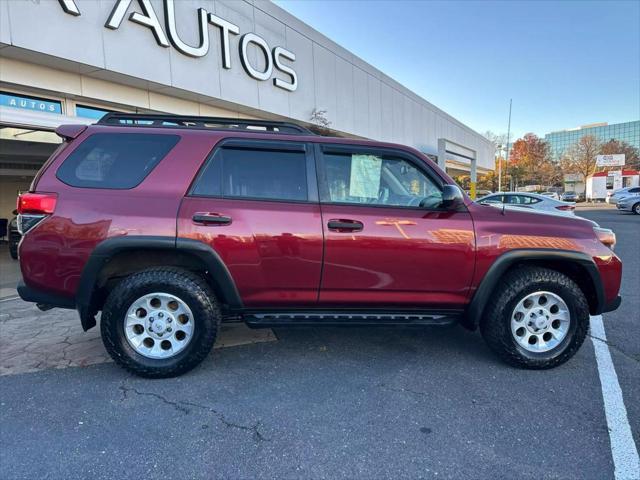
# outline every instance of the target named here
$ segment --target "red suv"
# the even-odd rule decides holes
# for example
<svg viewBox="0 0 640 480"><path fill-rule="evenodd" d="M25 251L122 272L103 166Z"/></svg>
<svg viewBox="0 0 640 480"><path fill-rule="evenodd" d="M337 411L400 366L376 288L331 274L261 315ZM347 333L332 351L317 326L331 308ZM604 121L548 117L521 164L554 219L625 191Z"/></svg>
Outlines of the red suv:
<svg viewBox="0 0 640 480"><path fill-rule="evenodd" d="M490 347L508 363L525 368L549 368L565 362L580 348L588 329L589 315L615 310L620 303L621 262L612 250L615 234L584 219L507 210L476 204L466 197L448 176L418 150L398 145L315 135L304 127L289 123L230 119L150 115L110 114L93 126L61 126L56 132L66 140L35 177L29 192L18 197L19 221L23 237L18 250L24 282L17 287L21 297L44 309L55 307L78 309L83 329L94 328L99 311L103 344L116 362L136 374L155 378L178 375L194 367L211 351L221 321L243 321L253 328L293 325L442 325L457 322L470 329L479 328Z"/></svg>

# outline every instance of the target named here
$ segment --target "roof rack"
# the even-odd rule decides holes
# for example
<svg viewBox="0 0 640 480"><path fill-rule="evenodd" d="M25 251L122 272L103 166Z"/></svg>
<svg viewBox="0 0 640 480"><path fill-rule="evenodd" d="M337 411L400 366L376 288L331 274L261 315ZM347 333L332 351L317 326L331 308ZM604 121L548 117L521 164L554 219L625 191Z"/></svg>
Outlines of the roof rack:
<svg viewBox="0 0 640 480"><path fill-rule="evenodd" d="M164 114L138 114L111 112L102 117L96 124L103 125L178 128L213 129L225 129L256 132L261 133L267 132L276 133L314 135L312 131L300 125L287 122L217 117L191 116Z"/></svg>

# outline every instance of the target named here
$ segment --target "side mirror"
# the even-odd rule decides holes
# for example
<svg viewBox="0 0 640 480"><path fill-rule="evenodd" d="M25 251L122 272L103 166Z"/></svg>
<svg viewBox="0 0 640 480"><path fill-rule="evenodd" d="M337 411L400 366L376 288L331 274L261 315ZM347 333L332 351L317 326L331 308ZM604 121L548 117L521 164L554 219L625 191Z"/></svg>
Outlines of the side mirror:
<svg viewBox="0 0 640 480"><path fill-rule="evenodd" d="M15 208L12 212L13 215L16 216L18 215L18 210L16 209Z"/></svg>
<svg viewBox="0 0 640 480"><path fill-rule="evenodd" d="M459 187L455 185L451 185L447 184L449 185L444 185L442 193L442 199L441 208L448 210L458 210L464 203L463 195Z"/></svg>

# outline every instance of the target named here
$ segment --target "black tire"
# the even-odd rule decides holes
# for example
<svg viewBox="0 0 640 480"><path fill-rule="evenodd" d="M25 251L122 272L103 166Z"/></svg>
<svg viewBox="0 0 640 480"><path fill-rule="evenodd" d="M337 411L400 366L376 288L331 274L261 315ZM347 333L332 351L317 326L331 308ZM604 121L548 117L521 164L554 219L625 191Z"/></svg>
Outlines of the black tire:
<svg viewBox="0 0 640 480"><path fill-rule="evenodd" d="M12 259L17 260L18 258L18 249L17 244L11 244L10 242L9 248L9 252Z"/></svg>
<svg viewBox="0 0 640 480"><path fill-rule="evenodd" d="M221 315L215 295L205 280L199 275L178 268L163 267L146 270L130 275L118 283L109 294L103 308L101 318L101 334L106 349L115 362L134 374L149 378L163 378L181 375L197 366L209 353L214 345L220 323ZM124 320L132 303L142 296L154 292L164 292L180 298L188 305L194 316L193 337L182 351L169 358L157 359L149 358L136 352L125 338Z"/></svg>
<svg viewBox="0 0 640 480"><path fill-rule="evenodd" d="M640 215L640 202L639 202L635 204L634 205L632 208L632 212L635 214Z"/></svg>
<svg viewBox="0 0 640 480"><path fill-rule="evenodd" d="M571 279L560 272L546 268L523 266L508 272L498 284L484 311L480 325L482 335L490 348L505 362L516 367L531 369L548 369L563 364L577 352L584 341L589 328L589 309L587 301L579 286ZM526 296L536 291L549 291L561 297L568 307L570 314L570 322L569 329L564 339L553 349L546 352L530 352L519 345L511 331L511 315L518 302Z"/></svg>

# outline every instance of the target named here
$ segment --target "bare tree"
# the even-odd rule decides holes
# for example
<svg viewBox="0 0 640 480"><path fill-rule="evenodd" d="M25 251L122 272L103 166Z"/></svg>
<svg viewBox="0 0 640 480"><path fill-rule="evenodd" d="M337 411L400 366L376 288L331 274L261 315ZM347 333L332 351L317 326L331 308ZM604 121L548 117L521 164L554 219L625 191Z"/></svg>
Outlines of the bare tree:
<svg viewBox="0 0 640 480"><path fill-rule="evenodd" d="M575 173L582 174L585 179L590 175L594 173L596 169L596 157L602 148L596 136L588 135L580 138L578 142L569 148L562 162L564 169L564 173Z"/></svg>
<svg viewBox="0 0 640 480"><path fill-rule="evenodd" d="M310 129L322 135L326 135L330 134L330 127L332 122L327 118L327 110L321 110L314 108L311 113L309 121L315 126Z"/></svg>

